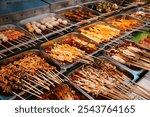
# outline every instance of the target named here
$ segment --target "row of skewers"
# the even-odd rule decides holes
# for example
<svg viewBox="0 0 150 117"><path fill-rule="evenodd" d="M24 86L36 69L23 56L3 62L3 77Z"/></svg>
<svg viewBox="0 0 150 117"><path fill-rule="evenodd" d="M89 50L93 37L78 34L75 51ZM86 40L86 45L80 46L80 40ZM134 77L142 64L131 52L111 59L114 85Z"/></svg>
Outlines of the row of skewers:
<svg viewBox="0 0 150 117"><path fill-rule="evenodd" d="M42 82L42 79L34 77L38 70L43 70L50 71L54 69L54 68L55 67L51 66L42 59L36 55L34 54L30 54L28 55L27 55L23 58L17 61L15 61L12 63L6 64L8 65L1 66L0 73L0 82L1 92L5 94L12 94L13 91L24 90L22 91L27 91L31 93L32 93L36 90L39 90L34 87L35 84L47 87L46 83ZM31 92L26 89L29 89L27 88L32 89L33 92Z"/></svg>
<svg viewBox="0 0 150 117"><path fill-rule="evenodd" d="M98 58L98 60L94 63L91 65L85 65L81 67L82 68L76 70L69 75L69 79L76 84L81 88L85 90L85 91L96 99L101 99L101 97L105 97L106 99L123 100L131 100L136 98L137 96L141 98L138 99L150 99L150 92L138 85L131 80L130 81L130 77L129 77L118 70L117 67L112 64L107 60L103 58Z"/></svg>
<svg viewBox="0 0 150 117"><path fill-rule="evenodd" d="M49 16L47 17L45 17L38 21L36 21L28 22L24 24L27 30L31 33L41 34L44 33L42 34L46 33L46 29L48 32L54 32L52 31L58 30L65 27L66 26L70 25L68 21L61 18L57 18L53 16L54 17Z"/></svg>
<svg viewBox="0 0 150 117"><path fill-rule="evenodd" d="M57 41L52 44L46 45L46 47L43 46L44 51L51 57L60 62L63 64L72 63L78 61L82 61L87 62L85 61L89 62L90 61L90 57L87 58L87 55L91 54L96 51L98 50L98 45L94 44L94 41L93 43L87 40L83 40L82 38L77 36L78 35L67 35L69 36L65 36L59 39L62 41ZM86 58L87 60L84 59Z"/></svg>
<svg viewBox="0 0 150 117"><path fill-rule="evenodd" d="M150 22L150 13L142 11L138 11L136 12L132 12L128 14L134 17L138 18L145 21Z"/></svg>
<svg viewBox="0 0 150 117"><path fill-rule="evenodd" d="M62 80L58 74L60 74L66 78L68 80L70 80L96 98L96 97L101 96L106 98L107 99L130 99L128 100L134 99L136 98L138 94L138 99L150 99L150 93L146 90L131 80L129 76L125 75L121 71L117 69L117 67L109 62L108 60L96 57L95 56L96 61L95 62L91 64L91 63L84 66L67 77L68 76L65 76L48 63L43 59L36 54L34 53L27 53L26 56L18 60L1 67L0 72L0 86L1 94L13 94L20 98L21 99L25 99L19 95L19 91L23 91L33 96L39 97L35 99L53 99L53 95L57 99L65 99L69 100L76 99L81 99L82 96L77 94L77 92L70 88L67 84L63 84L64 81ZM45 93L41 88L45 89L46 91Z"/></svg>
<svg viewBox="0 0 150 117"><path fill-rule="evenodd" d="M121 33L121 32L120 30L110 26L104 23L97 23L95 24L90 26L84 27L86 28L81 28L79 31L80 33L88 37L98 43L100 43L107 42L116 37L117 39L117 35L118 37Z"/></svg>
<svg viewBox="0 0 150 117"><path fill-rule="evenodd" d="M82 8L79 7L79 8L74 9L66 11L62 13L59 13L60 15L73 22L80 22L82 20L86 20L92 18L96 16L98 16L98 14L92 11L86 10Z"/></svg>
<svg viewBox="0 0 150 117"><path fill-rule="evenodd" d="M132 66L145 69L146 70L150 70L150 52L148 50L141 48L135 44L131 42L125 42L122 44L120 44L116 46L109 48L111 49L106 50L106 54L110 57L117 61L130 67Z"/></svg>
<svg viewBox="0 0 150 117"><path fill-rule="evenodd" d="M125 15L121 15L119 16L118 16L114 18L109 18L105 20L106 22L111 24L116 27L122 30L123 31L125 31L134 30L137 26L138 28L142 26L143 22L142 22L138 20Z"/></svg>
<svg viewBox="0 0 150 117"><path fill-rule="evenodd" d="M1 95L10 95L14 94L16 96L20 98L18 99L24 99L22 100L26 99L19 94L22 91L30 95L32 95L32 99L40 99L38 100L46 99L73 100L75 100L85 98L81 93L77 92L78 91L74 88L71 88L72 86L62 82L65 82L57 75L59 72L55 67L47 63L44 58L43 58L35 52L27 52L23 54L23 58L21 54L20 57L22 57L18 60L16 60L5 65L1 66L0 71L0 87Z"/></svg>
<svg viewBox="0 0 150 117"><path fill-rule="evenodd" d="M73 74L73 77L67 77L63 75L63 74L56 70L56 73L53 71L55 68L47 63L45 60L35 54L25 54L27 55L23 58L18 60L1 67L0 72L0 89L3 94L14 94L20 98L25 99L18 94L20 90L30 94L39 98L40 99L44 99L44 98L46 94L47 99L49 95L44 93L43 91L38 88L38 87L43 88L49 91L51 90L51 88L56 86L56 84L60 84L64 81L58 76L57 72L58 73L62 75L69 80L70 80L94 96L100 96L105 97L108 99L134 99L136 95L132 95L135 94L141 96L140 100L142 98L146 99L150 99L149 94L146 90L139 86L134 82L130 80L128 76L124 75L121 71L117 70L117 68L108 61L92 56L93 60L85 63L88 64L88 65L79 70ZM124 46L121 45L119 48L121 53L126 54L125 57L131 59L132 59L132 60L125 62L127 63L131 61L132 63L133 61L132 54L137 56L133 56L136 63L133 63L138 67L145 68L149 71L149 53L146 51L139 48L135 46L130 43L128 43ZM59 95L63 95L61 90L58 94L56 92L56 97L60 99L79 99L75 96L71 97L69 96L73 94L67 94L68 98L64 96L63 98ZM115 53L111 51L119 51L116 49L110 49L112 50L107 52L111 55ZM115 58L114 56L118 57L118 53L117 55L113 55L112 58L116 59ZM68 91L69 89L64 89L63 94L66 90ZM132 56L129 57L129 52ZM95 59L98 61L94 62L94 60ZM136 58L138 59L136 62ZM125 49L128 48L129 50ZM125 82L128 81L130 82Z"/></svg>
<svg viewBox="0 0 150 117"><path fill-rule="evenodd" d="M28 35L28 34L23 32L16 28L11 28L13 29L5 29L1 31L0 32L0 49L4 51L5 50L11 53L14 53L13 49L9 49L12 47L14 47L14 49L21 50L23 49L19 46L25 47L27 48L35 45L33 41L31 43L31 40L33 40L32 36ZM3 55L5 57L6 55L4 53L0 52L0 57L1 59ZM13 24L12 26L14 26Z"/></svg>

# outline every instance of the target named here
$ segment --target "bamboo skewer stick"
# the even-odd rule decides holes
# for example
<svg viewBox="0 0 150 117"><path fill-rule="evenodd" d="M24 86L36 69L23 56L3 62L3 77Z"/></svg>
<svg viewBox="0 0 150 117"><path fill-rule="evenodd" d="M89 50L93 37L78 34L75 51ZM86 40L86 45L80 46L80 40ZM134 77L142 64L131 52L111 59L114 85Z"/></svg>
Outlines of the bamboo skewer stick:
<svg viewBox="0 0 150 117"><path fill-rule="evenodd" d="M2 44L0 44L0 45L10 52L13 53L15 53L13 51Z"/></svg>
<svg viewBox="0 0 150 117"><path fill-rule="evenodd" d="M25 45L27 47L33 47L29 44L25 43L25 41L21 39L13 41L21 45Z"/></svg>
<svg viewBox="0 0 150 117"><path fill-rule="evenodd" d="M25 39L27 44L30 44L34 46L38 43L34 42L34 40L30 40L27 38L23 37L21 38Z"/></svg>
<svg viewBox="0 0 150 117"><path fill-rule="evenodd" d="M54 32L54 31L59 34L61 35L65 34L56 30L54 30L47 28L47 30Z"/></svg>
<svg viewBox="0 0 150 117"><path fill-rule="evenodd" d="M45 81L50 84L50 85L55 86L54 83L53 83L47 79L44 75L36 73L36 75L40 77Z"/></svg>
<svg viewBox="0 0 150 117"><path fill-rule="evenodd" d="M50 84L45 81L41 79L41 77L36 76L32 76L40 82L47 86L50 86Z"/></svg>
<svg viewBox="0 0 150 117"><path fill-rule="evenodd" d="M19 50L23 50L21 48L14 44L8 41L6 42L13 46L19 49Z"/></svg>
<svg viewBox="0 0 150 117"><path fill-rule="evenodd" d="M23 40L25 44L29 44L33 46L35 46L34 42L29 42L29 39L22 37L23 38L19 38L19 40Z"/></svg>
<svg viewBox="0 0 150 117"><path fill-rule="evenodd" d="M46 37L46 36L41 33L40 34L47 40L45 41L49 41Z"/></svg>
<svg viewBox="0 0 150 117"><path fill-rule="evenodd" d="M49 87L48 87L41 83L36 80L36 82L33 78L32 80L28 79L28 81L34 83L34 84L43 88L49 90Z"/></svg>
<svg viewBox="0 0 150 117"><path fill-rule="evenodd" d="M35 76L33 76L29 74L28 75L33 78L31 79L35 81L36 79L36 82L47 88L49 91L49 87L48 86L50 85L38 77L34 75Z"/></svg>
<svg viewBox="0 0 150 117"><path fill-rule="evenodd" d="M39 98L41 98L41 96L40 96L35 93L29 91L23 88L20 89L23 90L23 91L35 96Z"/></svg>
<svg viewBox="0 0 150 117"><path fill-rule="evenodd" d="M11 40L14 42L27 48L31 46L25 44L24 43L19 41L20 40L15 41L17 40Z"/></svg>
<svg viewBox="0 0 150 117"><path fill-rule="evenodd" d="M51 72L49 73L44 70L42 70L45 74L46 76L47 74L48 78L54 82L57 82L55 83L59 84L63 82L64 81L60 79L62 78L55 77L55 72L54 74L51 70ZM52 72L53 74L50 73ZM50 77L53 76L52 78Z"/></svg>
<svg viewBox="0 0 150 117"><path fill-rule="evenodd" d="M21 98L19 99L25 100L23 97L14 92L12 92L15 96Z"/></svg>
<svg viewBox="0 0 150 117"><path fill-rule="evenodd" d="M40 95L42 95L33 88L26 84L23 84L23 88L24 87L30 90L31 92L32 90L35 94Z"/></svg>
<svg viewBox="0 0 150 117"><path fill-rule="evenodd" d="M22 81L37 91L41 94L45 94L43 92L28 82L24 80L22 80Z"/></svg>
<svg viewBox="0 0 150 117"><path fill-rule="evenodd" d="M5 58L6 56L6 55L0 52L0 55L4 56Z"/></svg>
<svg viewBox="0 0 150 117"><path fill-rule="evenodd" d="M44 42L42 40L38 39L36 35L32 32L33 33L30 33L35 39L36 40L40 42Z"/></svg>

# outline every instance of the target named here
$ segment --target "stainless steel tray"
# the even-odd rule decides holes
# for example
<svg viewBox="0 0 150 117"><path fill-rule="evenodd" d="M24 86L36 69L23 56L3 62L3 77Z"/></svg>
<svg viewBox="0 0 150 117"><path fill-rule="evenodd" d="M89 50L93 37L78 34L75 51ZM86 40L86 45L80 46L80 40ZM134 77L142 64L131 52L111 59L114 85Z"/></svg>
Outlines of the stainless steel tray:
<svg viewBox="0 0 150 117"><path fill-rule="evenodd" d="M112 25L102 21L97 21L99 22L96 22L92 24L82 27L76 30L76 32L82 33L81 32L81 30L84 29L89 29L91 26L91 28L95 25L100 24L104 25L109 26L112 28L120 30L120 34L116 36L115 36L108 41L105 42L105 41L101 43L99 43L95 41L96 43L100 45L101 48L104 48L105 45L111 43L111 42L119 39L126 35L127 34L123 31L121 31L121 30L117 28ZM94 41L93 39L83 34L80 35L82 35ZM108 33L109 33L109 32L108 31Z"/></svg>
<svg viewBox="0 0 150 117"><path fill-rule="evenodd" d="M132 29L127 29L125 30L126 32L131 32L131 31L134 31L138 29L142 29L145 26L146 23L141 20L137 18L132 17L130 15L126 15L126 14L118 14L114 16L111 16L111 17L104 19L104 21L112 25L112 23L114 20L118 20L118 19L124 18L124 19L127 19L128 20L129 19L137 20L138 22L135 26L134 25ZM120 27L117 27L117 28L119 28L120 30L123 30L123 29L121 29ZM115 26L116 27L116 26Z"/></svg>
<svg viewBox="0 0 150 117"><path fill-rule="evenodd" d="M106 14L110 15L119 11L123 10L123 7L122 7L118 5L117 6L119 7L111 11L105 12L101 12L96 9L96 5L97 7L98 3L103 2L108 3L112 5L116 4L114 3L113 3L102 0L102 1L89 2L84 4L84 6L96 11L100 13L101 14Z"/></svg>
<svg viewBox="0 0 150 117"><path fill-rule="evenodd" d="M80 9L86 12L91 12L91 13L95 15L93 16L97 16L101 15L97 12L90 9L86 7L80 6L76 5L78 6L70 7L56 11L55 13L58 14L58 15L63 17L69 20L73 23L75 24L82 21L92 18L94 17L84 17L79 20L75 19L77 21L71 20L63 15L65 14L65 13L72 10L79 10Z"/></svg>
<svg viewBox="0 0 150 117"><path fill-rule="evenodd" d="M25 49L32 47L34 47L36 43L34 43L35 39L31 36L33 35L28 34L28 33L17 26L13 24L8 24L0 26L0 31L4 31L6 30L13 29L25 34L26 35L22 37L11 41L3 42L2 43L0 46L0 59L2 59L14 54L17 52L20 52L24 50Z"/></svg>
<svg viewBox="0 0 150 117"><path fill-rule="evenodd" d="M123 64L115 60L111 57L108 55L108 52L110 51L107 51L113 48L118 47L122 45L126 42L128 42L132 43L136 46L144 50L146 50L135 43L131 41L123 39L119 40L110 44L107 46L106 45L103 51L104 56L112 60L116 63L121 65L123 67L127 69L131 72L137 76L139 76L134 79L136 81L140 79L142 75L147 71L141 68L136 66L137 67L130 65L132 66L129 66L125 64Z"/></svg>
<svg viewBox="0 0 150 117"><path fill-rule="evenodd" d="M45 43L41 45L40 49L43 54L47 57L53 62L57 65L58 65L63 69L67 69L75 65L75 64L79 64L77 63L81 61L70 63L66 62L62 62L57 60L52 57L47 53L45 51L46 48L49 47L53 47L53 45L59 43L57 44L65 43L67 44L68 42L66 41L69 41L72 37L76 37L79 38L79 39L89 43L94 44L97 48L97 50L96 51L92 51L87 54L92 55L93 55L97 53L99 50L99 45L91 40L90 40L87 38L77 33L72 33L65 35L61 37L55 39L51 41ZM72 45L73 46L78 48L79 49L84 50L84 46L81 46L81 44L79 48L79 45ZM85 52L88 52L86 49Z"/></svg>
<svg viewBox="0 0 150 117"><path fill-rule="evenodd" d="M21 27L25 30L27 31L27 30L24 25L26 24L24 23L32 22L33 21L37 21L38 22L42 19L46 17L54 17L63 19L67 21L68 21L69 25L63 28L55 29L57 30L52 31L53 29L52 30L47 28L44 32L41 33L43 34L37 34L33 33L35 34L29 32L30 34L34 36L37 40L40 39L44 38L44 40L45 38L48 42L47 37L51 36L55 34L62 34L60 35L64 34L63 31L68 31L69 33L70 29L72 32L72 28L70 27L72 27L72 23L68 20L62 17L57 15L54 13L46 13L44 14L43 14L29 18L19 21L18 23L20 26Z"/></svg>
<svg viewBox="0 0 150 117"><path fill-rule="evenodd" d="M107 61L111 64L116 67L117 71L118 70L129 77L131 81L132 80L133 80L137 78L137 76L126 69L123 69L125 68L117 64L108 58L100 55L99 58L99 59L103 59ZM66 77L69 81L71 76L71 75L77 71L84 68L82 68L83 66L83 65L79 67L75 67L75 68L70 70L70 71L65 73L66 75ZM83 88L84 93L85 92L92 97L92 98L97 100L108 99L108 98L98 95L99 96L95 96L89 93L85 90ZM87 66L87 64L84 64L84 66ZM75 84L77 85L76 82ZM81 88L80 85L79 87ZM87 83L86 85L88 85Z"/></svg>
<svg viewBox="0 0 150 117"><path fill-rule="evenodd" d="M58 71L62 72L60 68L57 66L56 66L52 63L46 58L41 54L39 50L37 50L33 49L35 50L30 50L16 55L8 58L0 61L0 69L2 66L9 65L7 64L12 63L21 59L28 55L32 55L33 54L38 56L45 60L45 62L46 62L51 65L55 67ZM0 97L4 99L9 99L17 96L14 96L14 94L2 93ZM26 94L24 91L18 90L16 93L19 95Z"/></svg>

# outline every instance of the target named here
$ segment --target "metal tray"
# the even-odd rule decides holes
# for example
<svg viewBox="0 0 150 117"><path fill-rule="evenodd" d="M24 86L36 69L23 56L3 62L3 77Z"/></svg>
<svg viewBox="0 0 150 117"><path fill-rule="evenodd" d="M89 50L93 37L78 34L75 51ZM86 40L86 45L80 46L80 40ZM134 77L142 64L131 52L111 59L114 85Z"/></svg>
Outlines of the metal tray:
<svg viewBox="0 0 150 117"><path fill-rule="evenodd" d="M62 69L66 69L71 67L75 65L76 64L78 64L78 62L68 63L62 62L55 59L49 55L48 56L48 52L47 54L44 49L48 47L52 47L54 45L52 44L61 43L68 43L64 41L70 40L70 38L75 37L76 37L82 40L95 45L97 47L97 51L91 52L93 53L88 53L89 55L93 55L97 53L99 50L99 45L96 43L77 33L71 33L66 35L65 35L61 37L55 39L51 41L45 43L41 45L40 49L43 54L53 62L57 65L59 65ZM75 47L79 48L78 45ZM83 48L80 49L83 50Z"/></svg>
<svg viewBox="0 0 150 117"><path fill-rule="evenodd" d="M100 45L101 48L104 48L105 45L111 43L111 42L119 39L126 35L126 33L117 28L110 24L104 23L106 22L98 21L100 22L96 22L92 24L88 25L84 27L82 27L76 30L76 32L79 32L80 34L80 30L85 29L87 29L94 26L95 25L100 24L112 27L113 28L120 30L120 34L119 35L114 37L111 39L109 40L111 41L99 43L95 41L96 43ZM81 34L82 35L94 41L92 38L85 36L87 35Z"/></svg>
<svg viewBox="0 0 150 117"><path fill-rule="evenodd" d="M89 2L85 4L84 5L84 6L96 11L100 13L101 14L106 14L110 15L117 12L118 12L120 11L124 8L122 7L118 5L117 4L118 8L108 12L104 12L104 13L97 10L96 7L98 4L98 3L103 2L110 3L108 4L114 5L114 3L108 2L104 0L100 1L92 2Z"/></svg>
<svg viewBox="0 0 150 117"><path fill-rule="evenodd" d="M69 20L69 19L64 16L65 13L71 10L75 10L82 9L83 11L90 12L96 16L97 16L101 15L97 12L90 9L86 7L80 6L76 5L78 6L70 7L69 7L65 9L63 9L56 11L56 15L57 13L58 15L63 17ZM73 24L75 24L82 21L92 18L94 17L88 17L86 18L82 18L84 19L74 21L70 20Z"/></svg>
<svg viewBox="0 0 150 117"><path fill-rule="evenodd" d="M135 13L142 12L143 12L143 14L147 15L148 14L150 16L150 12L147 11L141 8L136 8L132 10L126 12L126 14L131 16L135 18L137 18L145 22L150 22L150 17L149 20L148 19L144 19L145 16L140 17L140 16L135 15Z"/></svg>
<svg viewBox="0 0 150 117"><path fill-rule="evenodd" d="M26 23L34 21L38 21L37 22L46 17L53 17L54 15L54 17L63 19L68 21L69 23L69 25L63 28L57 29L59 30L49 31L51 30L46 30L43 32L41 33L43 34L34 34L36 33L33 34L29 32L29 33L35 37L37 39L42 39L43 38L47 40L48 42L47 37L52 36L55 34L59 34L63 35L64 34L63 31L65 32L66 31L72 31L71 26L72 28L72 23L68 20L63 17L59 16L54 13L46 13L41 15L40 15L25 19L18 22L18 23L20 26L22 28L28 32L24 25Z"/></svg>
<svg viewBox="0 0 150 117"><path fill-rule="evenodd" d="M114 42L111 44L107 46L106 45L103 51L104 56L115 62L115 63L120 65L126 69L130 70L129 71L137 76L140 76L134 79L136 81L140 79L147 71L139 67L131 66L129 66L125 64L123 64L115 60L111 57L108 55L108 51L109 49L117 47L122 45L126 42L130 42L134 44L142 49L144 48L142 48L135 43L131 41L122 39L123 40L119 40L115 42Z"/></svg>
<svg viewBox="0 0 150 117"><path fill-rule="evenodd" d="M136 25L135 27L134 25L132 30L128 29L124 31L129 32L139 29L140 29L144 27L146 23L141 20L137 18L135 18L125 14L120 14L104 19L104 21L112 25L112 21L118 19L122 18L123 17L126 19L133 19L138 21L140 23L136 24ZM118 29L123 30L119 27L116 28L120 28ZM115 27L116 27L116 26L115 25Z"/></svg>
<svg viewBox="0 0 150 117"><path fill-rule="evenodd" d="M21 38L19 38L15 40L6 42L2 42L2 44L0 46L0 59L2 59L14 54L18 52L20 52L27 48L33 47L37 44L33 42L36 40L32 37L33 36L29 34L21 29L17 26L13 24L8 24L0 26L0 31L4 31L7 30L12 29L16 30L25 34L25 36Z"/></svg>
<svg viewBox="0 0 150 117"><path fill-rule="evenodd" d="M33 49L34 50L30 50L16 55L8 58L0 61L0 68L3 66L7 65L7 64L15 62L13 61L18 61L18 60L23 58L28 55L33 54L37 55L43 59L49 64L55 67L58 71L62 72L64 71L60 71L62 70L58 67L60 66L56 66L50 61L49 60L49 59L44 57L43 54L41 54L39 50ZM4 93L0 95L0 98L5 100L9 99L13 99L17 97L16 96L12 94L7 94L5 93L4 95ZM23 91L17 91L17 94L20 95L27 94Z"/></svg>
<svg viewBox="0 0 150 117"><path fill-rule="evenodd" d="M115 68L130 78L130 80L133 80L137 78L137 76L126 69L125 69L121 66L117 64L108 58L100 55L99 58L102 59L106 60L107 61L111 64L117 67ZM70 81L70 78L73 73L81 69L83 65L79 67L75 67L75 68L70 70L70 71L65 73L66 78ZM102 96L96 96L98 97L94 96L83 89L81 89L93 98L93 99L98 100L107 100L107 98ZM86 65L88 64L83 64Z"/></svg>

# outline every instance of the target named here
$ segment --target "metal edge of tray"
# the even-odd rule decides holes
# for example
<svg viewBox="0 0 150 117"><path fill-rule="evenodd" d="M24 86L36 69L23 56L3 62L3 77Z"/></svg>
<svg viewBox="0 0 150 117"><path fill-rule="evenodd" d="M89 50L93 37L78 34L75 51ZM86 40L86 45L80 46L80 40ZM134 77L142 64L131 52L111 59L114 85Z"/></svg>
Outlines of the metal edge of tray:
<svg viewBox="0 0 150 117"><path fill-rule="evenodd" d="M125 72L123 73L124 72L122 71L126 71L128 74L129 75L133 78L130 78L131 81L131 79L133 80L138 77L131 72L126 69L125 69L121 66L119 64L115 64L117 63L110 60L106 57L102 55L99 55L98 57L106 60L107 61L111 62L109 63L119 68L116 69L119 70L121 72L124 74L125 74ZM83 64L79 66L77 66L69 70L69 72L66 71L64 75L66 75L64 76L68 78L67 80L71 82L73 81L69 80L69 77L70 75L76 71L79 71L77 70L81 69L82 66L87 64ZM97 99L89 94L89 93L76 84L74 83L76 85L80 88L87 94L95 100L100 100L98 99ZM100 98L103 98L101 95Z"/></svg>
<svg viewBox="0 0 150 117"><path fill-rule="evenodd" d="M44 43L40 46L40 50L43 54L45 56L51 60L49 61L52 61L53 62L61 68L65 70L78 64L80 64L80 62L75 62L68 64L70 63L66 64L63 65L63 62L60 62L52 57L49 56L44 50L44 45L46 47L53 44L53 43L62 41L62 37L65 41L65 37L69 37L67 36L74 34L72 35L76 34L74 35L79 35L81 37L85 40L89 42L90 43L91 43L95 44L98 48L98 50L88 55L94 55L98 53L100 49L99 50L99 45L93 41L87 38L76 32L72 32L72 33L67 34L63 36L57 38L48 42Z"/></svg>
<svg viewBox="0 0 150 117"><path fill-rule="evenodd" d="M129 70L129 71L137 76L138 76L139 76L145 72L146 70L143 69L139 67L137 67L137 70L132 69L128 66L129 65L123 64L113 59L112 57L108 56L106 50L107 50L113 47L117 47L117 46L121 45L126 42L130 42L137 45L139 47L137 44L133 42L128 40L125 40L121 39L125 42L120 42L119 40L119 44L116 44L110 47L109 46L109 45L105 47L103 51L103 55L113 61L117 64L121 65L123 68ZM140 79L137 77L135 78L135 82L136 81ZM116 42L115 41L115 43L116 43ZM113 44L113 43L112 42L112 44ZM139 70L138 71L138 69L139 69Z"/></svg>
<svg viewBox="0 0 150 117"><path fill-rule="evenodd" d="M83 27L77 29L76 32L77 32L87 38L95 42L96 43L98 43L101 49L102 47L102 50L105 46L106 45L112 42L113 41L117 40L125 36L126 34L127 33L114 26L106 22L102 21L98 21L93 23L92 23ZM105 25L107 25L113 28L120 30L120 35L119 33L120 36L116 38L115 37L111 39L109 40L111 41L99 43L95 41L89 37L85 35L80 33L79 31L82 29L89 28L87 27L92 27L92 26L97 24L101 24L101 23ZM122 33L122 34L121 35L121 33ZM115 38L115 39L114 40L114 38Z"/></svg>
<svg viewBox="0 0 150 117"><path fill-rule="evenodd" d="M63 13L67 12L69 10L73 10L79 8L81 8L87 11L89 11L96 15L97 16L101 15L100 14L99 12L93 10L83 6L77 5L76 6L68 7L64 9L59 10L54 13L58 14L59 16L65 17L63 18L67 19L65 16L63 16ZM74 24L81 22L79 21L72 21L68 19L69 21L73 23ZM86 20L88 19L84 19L80 21ZM92 17L91 16L91 18L92 18ZM90 18L89 17L89 19L90 19Z"/></svg>
<svg viewBox="0 0 150 117"><path fill-rule="evenodd" d="M16 23L24 30L25 30L32 35L34 35L27 31L27 30L23 25L28 22L37 21L38 21L43 18L49 16L55 16L57 18L61 18L68 21L70 25L63 28L57 30L44 35L43 37L43 35L33 34L35 35L37 40L39 39L46 38L52 36L56 34L58 34L63 31L67 29L71 29L71 27L73 27L72 21L71 23L68 19L65 19L65 18L58 15L54 13L47 13L43 14L32 17L22 20Z"/></svg>
<svg viewBox="0 0 150 117"><path fill-rule="evenodd" d="M0 64L1 66L0 67L8 64L18 60L19 59L21 59L26 56L26 55L31 53L32 55L32 53L38 55L42 57L40 58L44 58L45 62L46 62L51 65L55 67L57 67L55 68L61 72L63 72L63 70L60 70L62 69L58 67L60 66L56 66L52 63L46 58L43 56L41 52L37 49L32 49L27 51L26 51L18 54L10 57L3 60L0 60ZM11 95L7 95L7 96L0 95L1 99L6 100L10 100L11 98L11 100L16 98L16 95L15 97L12 93ZM18 92L18 95L22 95L26 93L23 91L20 92Z"/></svg>

